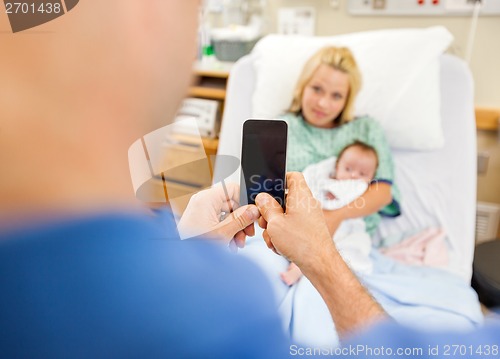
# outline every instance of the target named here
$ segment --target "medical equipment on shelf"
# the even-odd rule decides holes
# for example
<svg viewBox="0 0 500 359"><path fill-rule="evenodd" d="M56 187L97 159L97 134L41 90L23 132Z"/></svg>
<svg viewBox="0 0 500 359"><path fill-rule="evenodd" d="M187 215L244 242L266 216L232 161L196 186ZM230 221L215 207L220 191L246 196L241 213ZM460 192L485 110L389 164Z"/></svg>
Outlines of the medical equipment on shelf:
<svg viewBox="0 0 500 359"><path fill-rule="evenodd" d="M215 138L218 134L220 126L220 107L218 101L212 100L193 98L186 98L183 102L175 118L176 127L176 132L189 135L200 135L204 137L208 137ZM181 121L188 119L193 119L197 121Z"/></svg>

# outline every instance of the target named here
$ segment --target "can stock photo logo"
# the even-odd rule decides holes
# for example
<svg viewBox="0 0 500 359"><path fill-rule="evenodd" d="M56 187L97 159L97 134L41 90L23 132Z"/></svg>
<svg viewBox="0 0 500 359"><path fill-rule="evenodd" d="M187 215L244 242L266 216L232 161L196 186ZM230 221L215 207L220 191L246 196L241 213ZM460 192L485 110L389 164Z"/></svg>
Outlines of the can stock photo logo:
<svg viewBox="0 0 500 359"><path fill-rule="evenodd" d="M72 10L79 2L79 0L28 0L20 1L4 0L5 12L7 14L11 27L13 33L21 32L38 26L44 24L57 18Z"/></svg>

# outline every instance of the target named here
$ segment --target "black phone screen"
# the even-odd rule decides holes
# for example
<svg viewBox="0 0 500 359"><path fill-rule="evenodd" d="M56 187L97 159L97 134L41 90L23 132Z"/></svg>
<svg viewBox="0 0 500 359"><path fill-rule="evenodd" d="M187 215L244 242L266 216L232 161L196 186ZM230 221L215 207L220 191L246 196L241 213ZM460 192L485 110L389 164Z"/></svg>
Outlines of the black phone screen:
<svg viewBox="0 0 500 359"><path fill-rule="evenodd" d="M242 150L241 163L242 172L241 177L241 193L240 204L255 204L255 198L259 193L264 192L268 193L275 198L282 207L285 208L286 168L287 132L288 127L285 121L279 120L246 120L243 126Z"/></svg>

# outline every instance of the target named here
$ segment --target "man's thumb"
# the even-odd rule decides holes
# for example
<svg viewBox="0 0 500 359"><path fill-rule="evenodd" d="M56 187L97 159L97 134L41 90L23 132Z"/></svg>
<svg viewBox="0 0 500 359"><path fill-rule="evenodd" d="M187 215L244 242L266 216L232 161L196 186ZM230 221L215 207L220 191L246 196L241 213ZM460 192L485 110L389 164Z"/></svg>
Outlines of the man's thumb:
<svg viewBox="0 0 500 359"><path fill-rule="evenodd" d="M256 198L256 205L265 221L268 222L276 215L283 215L283 209L281 206L273 197L266 193L259 193Z"/></svg>
<svg viewBox="0 0 500 359"><path fill-rule="evenodd" d="M240 207L233 212L229 214L227 218L220 224L219 231L220 232L224 233L226 238L233 238L235 234L252 224L260 217L260 213L257 207L253 205L249 205Z"/></svg>

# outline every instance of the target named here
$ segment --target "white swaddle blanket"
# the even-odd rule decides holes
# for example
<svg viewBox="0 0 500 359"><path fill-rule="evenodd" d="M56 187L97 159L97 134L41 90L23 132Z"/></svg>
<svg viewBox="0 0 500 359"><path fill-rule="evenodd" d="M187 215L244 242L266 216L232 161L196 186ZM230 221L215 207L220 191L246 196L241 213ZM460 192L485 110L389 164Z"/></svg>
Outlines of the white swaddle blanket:
<svg viewBox="0 0 500 359"><path fill-rule="evenodd" d="M320 201L323 209L334 210L342 207L350 203L363 194L368 189L368 184L362 180L339 180L331 178L335 173L336 157L331 157L315 164L310 165L305 168L303 172L306 181L312 192L314 197ZM335 199L328 199L325 195L329 192L335 196Z"/></svg>
<svg viewBox="0 0 500 359"><path fill-rule="evenodd" d="M314 197L320 201L323 209L334 210L342 207L354 201L367 190L368 184L362 180L339 180L330 178L334 172L336 158L332 157L317 163L307 166L303 172L304 177ZM372 262L369 257L371 249L371 237L367 234L364 219L358 218L343 221L333 236L337 248L344 259L351 269L359 273L370 273L372 270ZM335 196L335 199L328 199L325 195L329 192Z"/></svg>

